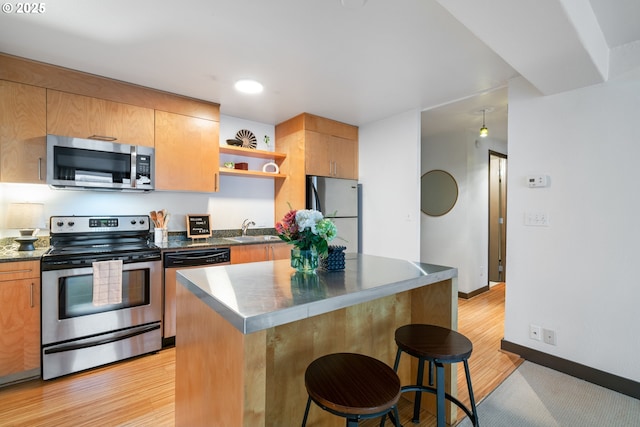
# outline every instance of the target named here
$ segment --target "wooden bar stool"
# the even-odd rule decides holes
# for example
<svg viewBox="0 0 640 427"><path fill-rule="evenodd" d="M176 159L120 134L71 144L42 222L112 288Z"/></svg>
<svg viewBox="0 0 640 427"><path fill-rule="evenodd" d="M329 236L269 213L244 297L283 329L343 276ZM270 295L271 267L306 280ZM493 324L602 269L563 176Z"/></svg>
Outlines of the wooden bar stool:
<svg viewBox="0 0 640 427"><path fill-rule="evenodd" d="M312 362L307 368L305 374L305 385L309 395L302 423L302 427L306 424L312 400L324 410L338 416L346 418L346 427L356 427L360 419L367 419L385 416L391 412L395 426L400 427L397 405L401 392L400 379L394 370L384 363L374 358L360 354L348 353L335 353L320 357ZM381 424L385 423L383 417Z"/></svg>
<svg viewBox="0 0 640 427"><path fill-rule="evenodd" d="M402 392L415 391L413 423L419 423L421 392L428 392L436 395L437 427L445 427L445 400L451 401L463 410L470 419L475 427L479 427L478 419L471 381L468 360L472 352L473 346L470 340L463 335L453 330L433 325L419 324L410 324L398 328L395 332L395 340L398 347L394 367L397 372L402 351L418 359L418 368L416 384L402 387ZM470 400L470 410L456 398L445 392L445 381L444 364L458 363L463 361ZM425 361L429 362L429 385L423 385L424 367ZM433 388L432 365L436 366L436 384Z"/></svg>

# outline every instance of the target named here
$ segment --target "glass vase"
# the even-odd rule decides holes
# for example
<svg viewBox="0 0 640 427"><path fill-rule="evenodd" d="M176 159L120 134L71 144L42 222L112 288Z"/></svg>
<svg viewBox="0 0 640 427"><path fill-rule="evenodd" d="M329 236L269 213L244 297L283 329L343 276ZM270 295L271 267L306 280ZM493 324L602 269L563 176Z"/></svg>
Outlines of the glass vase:
<svg viewBox="0 0 640 427"><path fill-rule="evenodd" d="M318 254L315 248L312 248L308 250L302 250L296 247L291 250L291 265L296 271L306 273L315 273L318 266Z"/></svg>

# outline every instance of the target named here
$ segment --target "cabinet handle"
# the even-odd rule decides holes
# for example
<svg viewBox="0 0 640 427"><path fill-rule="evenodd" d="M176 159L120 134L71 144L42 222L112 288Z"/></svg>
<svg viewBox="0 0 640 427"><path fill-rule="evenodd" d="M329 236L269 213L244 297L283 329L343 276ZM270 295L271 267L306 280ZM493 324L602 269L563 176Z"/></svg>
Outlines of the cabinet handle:
<svg viewBox="0 0 640 427"><path fill-rule="evenodd" d="M219 175L218 173L214 173L215 182L214 185L214 191L219 191Z"/></svg>
<svg viewBox="0 0 640 427"><path fill-rule="evenodd" d="M38 180L41 181L42 181L42 159L40 156L38 159Z"/></svg>
<svg viewBox="0 0 640 427"><path fill-rule="evenodd" d="M34 284L32 281L30 288L30 307L33 308L34 306Z"/></svg>
<svg viewBox="0 0 640 427"><path fill-rule="evenodd" d="M96 135L92 135L87 138L89 139L105 141L116 141L117 139L116 137L108 136Z"/></svg>

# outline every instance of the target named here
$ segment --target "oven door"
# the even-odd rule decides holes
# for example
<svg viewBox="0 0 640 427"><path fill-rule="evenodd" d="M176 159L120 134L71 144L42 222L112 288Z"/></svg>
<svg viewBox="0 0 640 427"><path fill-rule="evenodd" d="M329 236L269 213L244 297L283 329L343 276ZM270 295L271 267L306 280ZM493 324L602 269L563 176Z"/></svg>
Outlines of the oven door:
<svg viewBox="0 0 640 427"><path fill-rule="evenodd" d="M97 306L93 306L93 269L89 267L45 271L41 272L42 282L42 345L45 346L64 341L81 339L90 336L107 333L161 321L162 313L162 272L161 260L122 264L122 303Z"/></svg>

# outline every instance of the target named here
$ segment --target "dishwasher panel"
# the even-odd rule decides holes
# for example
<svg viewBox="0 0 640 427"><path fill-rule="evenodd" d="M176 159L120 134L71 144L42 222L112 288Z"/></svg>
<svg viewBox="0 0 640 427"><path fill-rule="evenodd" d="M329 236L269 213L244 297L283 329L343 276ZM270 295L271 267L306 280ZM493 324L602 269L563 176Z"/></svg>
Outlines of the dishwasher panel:
<svg viewBox="0 0 640 427"><path fill-rule="evenodd" d="M230 264L230 248L208 248L210 249L187 250L172 252L167 252L163 254L164 275L164 301L163 324L163 346L167 347L175 344L176 327L176 271L184 269L199 268L210 266Z"/></svg>

